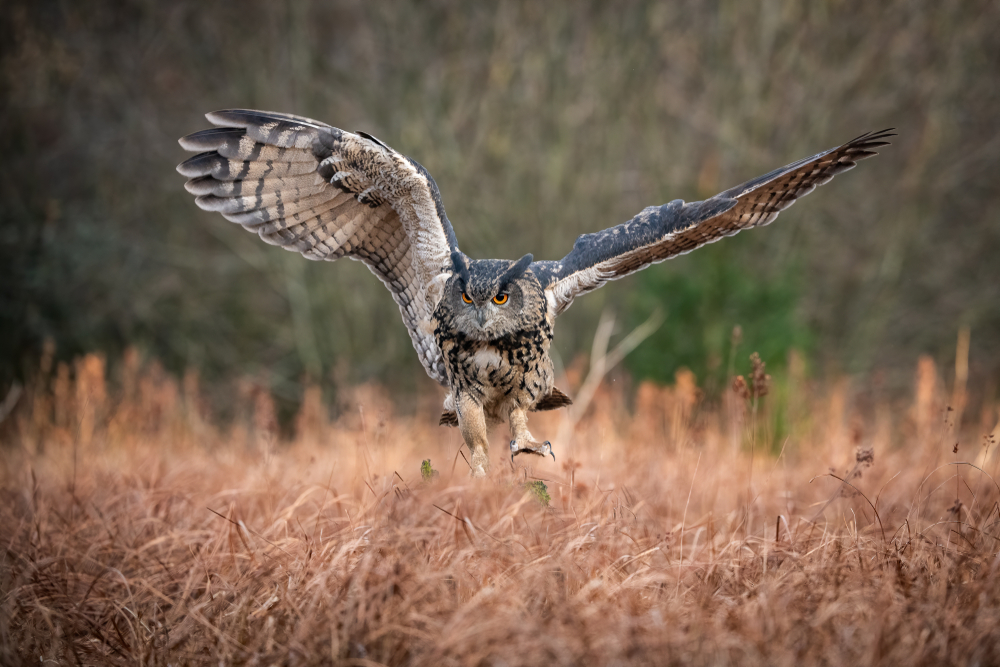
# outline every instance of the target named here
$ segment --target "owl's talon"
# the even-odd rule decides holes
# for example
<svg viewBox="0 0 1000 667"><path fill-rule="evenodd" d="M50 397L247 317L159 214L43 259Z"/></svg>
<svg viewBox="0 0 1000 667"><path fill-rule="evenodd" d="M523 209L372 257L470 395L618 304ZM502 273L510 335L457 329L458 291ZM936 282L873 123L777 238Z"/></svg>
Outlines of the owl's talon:
<svg viewBox="0 0 1000 667"><path fill-rule="evenodd" d="M533 443L519 448L516 440L510 441L511 459L512 463L515 456L521 453L529 453L541 456L550 455L555 462L554 452L552 451L552 447L550 441L545 441L541 443Z"/></svg>
<svg viewBox="0 0 1000 667"><path fill-rule="evenodd" d="M550 441L544 441L542 449L543 454L547 452L552 458L555 463L555 457Z"/></svg>

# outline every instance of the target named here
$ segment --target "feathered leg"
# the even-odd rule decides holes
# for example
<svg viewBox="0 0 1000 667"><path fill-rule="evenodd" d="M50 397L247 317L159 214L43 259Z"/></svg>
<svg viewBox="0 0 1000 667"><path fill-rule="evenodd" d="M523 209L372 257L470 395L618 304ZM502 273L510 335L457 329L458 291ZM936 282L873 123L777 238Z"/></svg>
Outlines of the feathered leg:
<svg viewBox="0 0 1000 667"><path fill-rule="evenodd" d="M489 468L489 443L487 435L487 426L483 406L468 394L460 394L455 401L460 429L466 444L470 449L472 457L472 474L476 477L484 477Z"/></svg>

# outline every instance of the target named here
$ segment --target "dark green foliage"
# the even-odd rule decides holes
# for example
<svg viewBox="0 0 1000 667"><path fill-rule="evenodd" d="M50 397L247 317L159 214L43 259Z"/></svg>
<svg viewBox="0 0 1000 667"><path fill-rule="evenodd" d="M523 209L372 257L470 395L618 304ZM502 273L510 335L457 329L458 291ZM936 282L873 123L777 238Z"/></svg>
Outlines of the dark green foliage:
<svg viewBox="0 0 1000 667"><path fill-rule="evenodd" d="M730 373L745 373L749 367L747 352L756 349L770 370L783 368L788 350L794 348L804 352L810 349L812 337L800 313L801 288L798 282L799 272L789 266L774 271L755 267L761 263L752 252L753 238L743 234L674 260L670 264L639 274L627 304L629 318L634 326L657 307L666 312L665 323L625 360L629 369L636 377L647 377L664 384L673 383L676 370L685 366L694 372L700 385L714 395L727 388ZM733 350L733 328L741 327L742 339Z"/></svg>

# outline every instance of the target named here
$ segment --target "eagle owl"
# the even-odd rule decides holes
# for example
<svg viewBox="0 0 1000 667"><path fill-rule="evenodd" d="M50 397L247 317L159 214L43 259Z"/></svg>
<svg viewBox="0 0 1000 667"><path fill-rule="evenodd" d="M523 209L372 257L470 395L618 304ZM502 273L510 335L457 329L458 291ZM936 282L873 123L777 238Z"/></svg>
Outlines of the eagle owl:
<svg viewBox="0 0 1000 667"><path fill-rule="evenodd" d="M580 236L569 253L559 261L534 261L530 253L519 260L472 260L461 252L435 182L421 165L364 132L350 133L302 116L249 110L228 110L206 114L215 127L179 139L182 148L199 153L177 166L199 208L214 211L258 234L263 241L297 252L312 260L334 260L344 257L362 261L385 284L397 304L416 351L429 376L447 389L440 424L458 426L471 453L473 474L483 476L489 467L487 428L505 421L510 426L510 456L524 452L555 457L549 441L538 442L527 429L527 413L570 405L571 400L553 384L553 367L549 354L556 318L578 297L608 282L745 229L770 223L782 209L886 145L891 131L868 133L838 147L798 161L699 202L674 201L645 209L629 221L599 232Z"/></svg>

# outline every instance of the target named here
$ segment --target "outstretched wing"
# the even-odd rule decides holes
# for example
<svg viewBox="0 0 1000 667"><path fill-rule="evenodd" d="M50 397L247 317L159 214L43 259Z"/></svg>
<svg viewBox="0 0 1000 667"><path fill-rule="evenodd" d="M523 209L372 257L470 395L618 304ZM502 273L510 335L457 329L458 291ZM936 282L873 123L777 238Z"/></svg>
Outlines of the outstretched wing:
<svg viewBox="0 0 1000 667"><path fill-rule="evenodd" d="M185 186L201 209L216 211L273 244L315 260L335 260L344 256L364 262L392 293L426 373L443 385L447 380L441 354L433 336L431 318L451 270L450 252L458 250L453 228L447 218L435 182L422 166L365 133L353 134L307 118L285 114L247 110L227 110L206 114L209 121L219 127L195 133L179 140L183 149L202 152L176 167L181 174L190 178Z"/></svg>
<svg viewBox="0 0 1000 667"><path fill-rule="evenodd" d="M686 203L679 199L658 207L648 207L631 220L603 231L578 237L571 252L561 260L536 262L530 267L542 284L557 315L570 306L576 297L596 289L609 281L623 277L646 267L749 228L768 224L776 218L779 212L838 174L853 168L858 161L877 154L874 149L887 144L886 138L895 135L889 130L863 135L841 146L798 161L723 192L705 201Z"/></svg>

